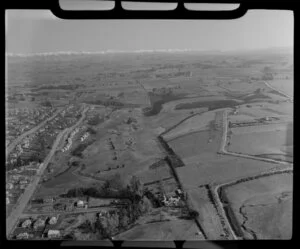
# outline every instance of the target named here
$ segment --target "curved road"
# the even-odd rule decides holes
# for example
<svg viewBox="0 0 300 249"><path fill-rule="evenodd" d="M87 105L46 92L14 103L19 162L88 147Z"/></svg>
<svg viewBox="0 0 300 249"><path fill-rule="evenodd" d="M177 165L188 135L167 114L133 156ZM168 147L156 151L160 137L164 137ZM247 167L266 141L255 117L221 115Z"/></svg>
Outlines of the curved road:
<svg viewBox="0 0 300 249"><path fill-rule="evenodd" d="M266 86L284 95L289 99L292 101L293 101L293 97L284 92L279 89L272 86L267 82L265 81L263 81Z"/></svg>
<svg viewBox="0 0 300 249"><path fill-rule="evenodd" d="M19 136L10 144L9 145L6 149L6 153L7 155L11 153L11 152L17 145L17 144L21 142L24 138L32 133L36 132L38 130L48 122L55 118L62 110L63 109L59 109L50 117L43 121L38 125L31 129Z"/></svg>
<svg viewBox="0 0 300 249"><path fill-rule="evenodd" d="M18 220L22 214L28 202L35 191L35 190L39 183L40 179L52 158L57 148L60 143L61 139L66 133L70 132L84 120L86 111L88 110L88 106L83 110L82 115L82 117L80 118L76 124L71 127L67 128L58 134L54 143L51 150L44 161L41 165L37 172L37 173L27 187L22 195L21 195L8 218L6 220L6 233L7 237L8 237Z"/></svg>

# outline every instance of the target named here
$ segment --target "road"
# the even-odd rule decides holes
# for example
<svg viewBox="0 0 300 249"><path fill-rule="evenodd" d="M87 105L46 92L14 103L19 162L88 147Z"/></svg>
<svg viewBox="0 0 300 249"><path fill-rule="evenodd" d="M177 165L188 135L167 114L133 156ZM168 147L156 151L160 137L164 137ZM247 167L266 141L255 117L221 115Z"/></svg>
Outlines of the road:
<svg viewBox="0 0 300 249"><path fill-rule="evenodd" d="M76 124L71 127L67 128L58 134L54 143L51 150L44 161L41 165L37 172L37 173L32 180L25 190L23 194L21 195L8 218L6 220L6 230L7 238L9 234L10 234L18 220L19 219L33 194L40 181L40 179L52 158L57 148L60 143L61 139L66 133L70 132L84 120L86 111L88 110L88 106L83 110L82 115L82 117L80 118Z"/></svg>
<svg viewBox="0 0 300 249"><path fill-rule="evenodd" d="M87 209L83 208L74 210L72 211L60 211L42 212L31 212L33 213L28 212L21 214L19 218L34 217L42 215L45 216L54 216L60 214L73 214L84 213L99 212L103 210L110 210L111 208L115 208L118 206L107 206L103 207L89 208Z"/></svg>
<svg viewBox="0 0 300 249"><path fill-rule="evenodd" d="M262 161L279 164L288 165L293 165L293 163L291 163L283 161L273 160L275 159L263 158L259 157L245 154L241 154L232 152L229 152L225 149L227 141L228 124L227 115L227 110L224 110L223 115L223 132L221 144L220 149L218 153L220 154L229 155L233 156L240 157L257 160Z"/></svg>
<svg viewBox="0 0 300 249"><path fill-rule="evenodd" d="M292 101L293 101L293 97L282 91L270 85L268 82L264 81L263 81L266 86L284 95Z"/></svg>
<svg viewBox="0 0 300 249"><path fill-rule="evenodd" d="M59 109L50 117L43 121L38 125L19 136L10 144L9 145L6 149L6 151L7 155L11 153L11 152L17 145L18 144L27 136L37 131L42 127L48 122L55 118L62 110L63 109Z"/></svg>

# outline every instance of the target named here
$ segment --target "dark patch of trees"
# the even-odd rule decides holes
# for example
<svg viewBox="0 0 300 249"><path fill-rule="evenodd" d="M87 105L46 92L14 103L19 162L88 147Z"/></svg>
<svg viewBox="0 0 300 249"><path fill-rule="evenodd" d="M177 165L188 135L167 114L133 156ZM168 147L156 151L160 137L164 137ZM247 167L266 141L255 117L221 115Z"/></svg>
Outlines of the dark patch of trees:
<svg viewBox="0 0 300 249"><path fill-rule="evenodd" d="M89 141L91 142L83 143L79 144L74 150L72 150L71 154L72 156L76 156L80 158L84 157L83 156L83 154L82 154L85 149L95 141Z"/></svg>
<svg viewBox="0 0 300 249"><path fill-rule="evenodd" d="M171 89L164 88L163 90L160 89L161 94L160 92L159 94L151 92L148 93L151 103L151 108L144 109L144 115L147 116L153 116L158 114L162 109L162 105L168 102L180 99L182 99L186 96L184 94L176 95L173 94Z"/></svg>
<svg viewBox="0 0 300 249"><path fill-rule="evenodd" d="M70 90L74 90L80 87L84 87L84 85L80 84L66 84L66 85L50 86L52 85L48 86L42 86L34 90L40 91L39 90L47 89L51 90L53 89Z"/></svg>
<svg viewBox="0 0 300 249"><path fill-rule="evenodd" d="M262 80L273 80L274 78L272 73L266 73L262 76Z"/></svg>
<svg viewBox="0 0 300 249"><path fill-rule="evenodd" d="M86 131L91 134L93 135L97 134L97 131L91 127L88 127Z"/></svg>
<svg viewBox="0 0 300 249"><path fill-rule="evenodd" d="M52 107L52 103L48 100L41 102L40 105L46 107Z"/></svg>
<svg viewBox="0 0 300 249"><path fill-rule="evenodd" d="M220 100L216 101L203 101L188 103L183 103L176 105L175 109L178 110L186 109L201 108L207 107L209 111L210 110L213 110L221 108L232 107L233 107L240 104L239 103L233 100Z"/></svg>

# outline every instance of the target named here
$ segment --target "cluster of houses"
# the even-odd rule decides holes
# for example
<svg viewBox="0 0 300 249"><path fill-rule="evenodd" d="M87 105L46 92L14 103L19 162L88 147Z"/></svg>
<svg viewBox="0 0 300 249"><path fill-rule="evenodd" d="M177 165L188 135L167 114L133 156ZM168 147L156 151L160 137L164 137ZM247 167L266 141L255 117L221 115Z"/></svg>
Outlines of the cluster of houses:
<svg viewBox="0 0 300 249"><path fill-rule="evenodd" d="M7 175L6 186L6 205L11 204L11 199L16 198L22 193L21 191L25 189L30 182L31 181L31 177L27 175L18 174L18 173L22 173L25 167L22 167L22 169L16 169L12 171L19 171L17 172L13 172L16 174L12 174L8 176Z"/></svg>
<svg viewBox="0 0 300 249"><path fill-rule="evenodd" d="M164 193L163 198L163 200L162 201L165 206L178 206L179 202L181 201L184 196L183 191L180 189L176 189L175 191L175 195L170 196L166 196Z"/></svg>
<svg viewBox="0 0 300 249"><path fill-rule="evenodd" d="M24 107L26 108L15 108L7 112L6 117L7 115L7 128L6 134L8 135L7 144L8 146L14 139L14 138L27 131L34 127L36 125L52 115L54 113L55 109L46 107L42 107L34 108L35 109ZM13 126L13 129L9 128Z"/></svg>
<svg viewBox="0 0 300 249"><path fill-rule="evenodd" d="M67 144L65 145L61 151L64 152L68 151L71 147L72 145L72 141L74 137L79 131L85 129L86 127L84 126L80 126L82 127L78 127L73 130L70 134L68 138L69 139L66 139ZM81 138L81 141L84 141L89 135L89 133L85 133Z"/></svg>
<svg viewBox="0 0 300 249"><path fill-rule="evenodd" d="M88 132L84 133L84 134L80 139L81 143L82 142L88 137L89 137L90 134Z"/></svg>
<svg viewBox="0 0 300 249"><path fill-rule="evenodd" d="M53 225L57 224L58 218L59 217L53 216L51 217L48 217L43 219L39 217L35 222L32 218L27 219L21 223L21 227L24 229L28 229L27 231L17 234L16 237L18 239L29 239L33 237L34 237L34 232L45 228L46 225L54 226ZM61 235L60 231L55 229L48 229L43 233L42 237L51 238L59 238ZM35 230L30 232L30 231L31 229Z"/></svg>

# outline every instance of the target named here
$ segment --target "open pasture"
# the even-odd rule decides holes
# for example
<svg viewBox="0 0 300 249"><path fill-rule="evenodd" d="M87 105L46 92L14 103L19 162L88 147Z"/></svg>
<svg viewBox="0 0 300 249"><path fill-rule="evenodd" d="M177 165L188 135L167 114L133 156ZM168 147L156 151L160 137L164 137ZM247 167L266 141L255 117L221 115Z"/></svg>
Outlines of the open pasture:
<svg viewBox="0 0 300 249"><path fill-rule="evenodd" d="M220 132L216 133L215 131L214 133L207 131L204 131L200 132L196 132L190 133L186 135L178 137L175 139L167 141L169 145L178 156L185 162L185 159L187 159L191 157L195 157L203 153L209 152L214 153L216 153L219 149L220 144L221 140L221 136Z"/></svg>
<svg viewBox="0 0 300 249"><path fill-rule="evenodd" d="M160 241L187 240L202 240L205 238L201 235L198 235L198 229L194 221L190 220L191 221L185 220L174 220L170 221L165 221L145 224L136 226L129 230L116 236L116 239L121 240L144 240L151 241L155 240Z"/></svg>
<svg viewBox="0 0 300 249"><path fill-rule="evenodd" d="M243 158L226 155L220 155L215 153L211 153L200 153L199 155L185 159L185 167L176 168L179 177L185 189L189 189L198 187L199 185L217 183L225 183L229 181L246 177L250 175L257 174L263 171L273 168L274 164L266 162Z"/></svg>
<svg viewBox="0 0 300 249"><path fill-rule="evenodd" d="M275 174L270 176L262 177L230 186L224 188L222 192L222 200L229 202L230 214L232 215L231 220L240 224L243 224L242 230L245 236L251 236L255 235L257 239L290 239L292 235L292 203L293 181L293 175L289 173L284 173L280 174Z"/></svg>
<svg viewBox="0 0 300 249"><path fill-rule="evenodd" d="M276 89L277 89L289 95L290 96L294 96L294 83L293 79L275 79L271 81L268 81L269 84Z"/></svg>
<svg viewBox="0 0 300 249"><path fill-rule="evenodd" d="M198 115L196 115L186 120L163 136L166 141L168 141L175 138L192 132L201 131L208 129L209 124L215 119L215 112L205 112L205 113Z"/></svg>
<svg viewBox="0 0 300 249"><path fill-rule="evenodd" d="M252 155L269 154L286 154L290 147L293 146L293 128L289 126L281 126L272 125L271 129L266 130L264 131L251 129L252 131L247 131L246 127L232 129L233 131L233 135L230 140L230 145L228 146L228 150L233 152ZM245 128L246 132L235 132L235 130L241 129ZM292 152L291 150L289 154Z"/></svg>

